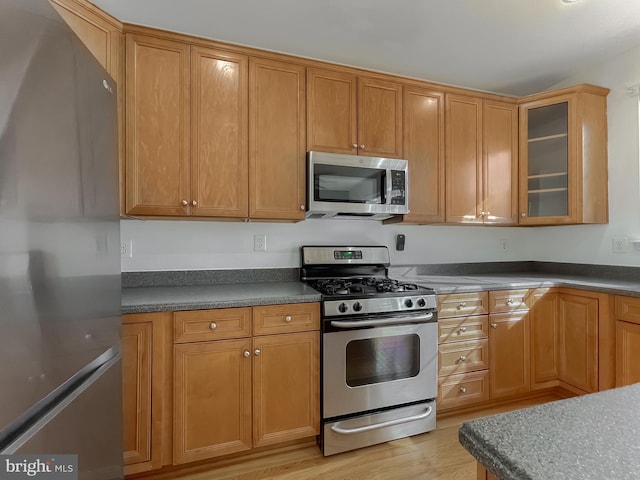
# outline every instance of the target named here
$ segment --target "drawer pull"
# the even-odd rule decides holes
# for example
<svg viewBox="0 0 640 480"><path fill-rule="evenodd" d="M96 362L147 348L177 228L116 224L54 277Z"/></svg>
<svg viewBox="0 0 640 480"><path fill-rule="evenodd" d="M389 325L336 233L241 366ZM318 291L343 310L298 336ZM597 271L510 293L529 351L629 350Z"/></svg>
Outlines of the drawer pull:
<svg viewBox="0 0 640 480"><path fill-rule="evenodd" d="M292 317L288 315L286 317L285 315L285 320L286 322L290 322L292 321Z"/></svg>
<svg viewBox="0 0 640 480"><path fill-rule="evenodd" d="M215 330L217 328L217 324L215 322L211 322L213 323L210 323L209 327L211 330Z"/></svg>
<svg viewBox="0 0 640 480"><path fill-rule="evenodd" d="M467 388L463 386L460 387L460 392L465 393L467 392Z"/></svg>
<svg viewBox="0 0 640 480"><path fill-rule="evenodd" d="M514 305L515 302L514 299L510 298L506 301L507 305Z"/></svg>
<svg viewBox="0 0 640 480"><path fill-rule="evenodd" d="M466 302L460 302L458 306L458 309L461 309L466 307Z"/></svg>
<svg viewBox="0 0 640 480"><path fill-rule="evenodd" d="M465 362L467 359L468 358L464 355L462 355L459 357L459 361L461 362Z"/></svg>
<svg viewBox="0 0 640 480"><path fill-rule="evenodd" d="M497 327L497 323L491 323L491 328L492 328L496 329Z"/></svg>
<svg viewBox="0 0 640 480"><path fill-rule="evenodd" d="M465 333L466 331L466 327L460 327L459 329L459 333Z"/></svg>

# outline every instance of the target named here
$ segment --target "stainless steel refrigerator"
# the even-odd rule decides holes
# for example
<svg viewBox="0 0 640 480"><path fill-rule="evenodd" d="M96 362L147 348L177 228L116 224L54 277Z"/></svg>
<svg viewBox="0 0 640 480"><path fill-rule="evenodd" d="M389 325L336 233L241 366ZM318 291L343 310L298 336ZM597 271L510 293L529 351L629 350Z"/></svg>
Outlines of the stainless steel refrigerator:
<svg viewBox="0 0 640 480"><path fill-rule="evenodd" d="M120 323L120 272L116 94L115 84L46 0L0 0L0 454L78 454L80 479L122 479Z"/></svg>

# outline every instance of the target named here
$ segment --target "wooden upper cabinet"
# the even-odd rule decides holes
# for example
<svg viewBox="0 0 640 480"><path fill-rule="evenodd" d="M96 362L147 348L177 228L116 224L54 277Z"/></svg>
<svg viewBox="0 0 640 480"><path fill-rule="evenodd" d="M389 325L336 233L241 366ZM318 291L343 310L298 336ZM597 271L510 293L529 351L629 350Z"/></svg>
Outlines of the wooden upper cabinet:
<svg viewBox="0 0 640 480"><path fill-rule="evenodd" d="M460 95L448 94L446 98L446 223L485 224L515 224L517 212L517 129L518 121L516 105L505 102L492 101Z"/></svg>
<svg viewBox="0 0 640 480"><path fill-rule="evenodd" d="M389 81L365 77L359 77L358 82L358 154L363 155L391 158L402 158L402 84Z"/></svg>
<svg viewBox="0 0 640 480"><path fill-rule="evenodd" d="M482 99L452 94L446 94L446 103L446 223L482 223Z"/></svg>
<svg viewBox="0 0 640 480"><path fill-rule="evenodd" d="M502 102L483 100L483 117L482 121L483 131L482 139L483 145L483 207L485 224L517 224L518 180L517 170L518 134L518 111L516 105Z"/></svg>
<svg viewBox="0 0 640 480"><path fill-rule="evenodd" d="M402 84L396 82L366 77L358 77L354 74L328 70L309 69L307 73L308 101L307 149L347 154L355 154L391 158L402 158Z"/></svg>
<svg viewBox="0 0 640 480"><path fill-rule="evenodd" d="M403 148L404 156L409 161L409 214L404 216L404 221L411 223L432 223L445 222L445 173L444 150L444 93L413 86L405 86L403 112L404 144Z"/></svg>
<svg viewBox="0 0 640 480"><path fill-rule="evenodd" d="M319 151L348 154L357 154L357 112L356 108L357 90L357 79L355 75L346 73L314 69L307 69L307 147L309 151Z"/></svg>
<svg viewBox="0 0 640 480"><path fill-rule="evenodd" d="M175 216L189 214L190 194L190 48L188 44L134 34L126 34L126 41L126 153L126 180L127 186L126 213L131 214Z"/></svg>
<svg viewBox="0 0 640 480"><path fill-rule="evenodd" d="M199 216L234 217L247 218L248 211L248 57L200 47L191 47L191 190L191 214Z"/></svg>
<svg viewBox="0 0 640 480"><path fill-rule="evenodd" d="M610 90L590 85L581 85L576 87L531 96L520 99L520 138L519 223L525 225L537 225L595 223L608 223L607 137L606 96Z"/></svg>
<svg viewBox="0 0 640 480"><path fill-rule="evenodd" d="M268 219L303 220L305 217L305 190L306 128L305 67L294 64L256 58L251 58L249 66L249 214L251 218Z"/></svg>

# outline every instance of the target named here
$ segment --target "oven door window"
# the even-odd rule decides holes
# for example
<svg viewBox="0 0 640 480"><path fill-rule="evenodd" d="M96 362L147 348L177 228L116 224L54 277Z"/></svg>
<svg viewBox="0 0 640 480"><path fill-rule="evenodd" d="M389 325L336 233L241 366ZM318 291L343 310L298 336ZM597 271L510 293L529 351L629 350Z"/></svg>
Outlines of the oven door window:
<svg viewBox="0 0 640 480"><path fill-rule="evenodd" d="M355 387L409 378L417 376L419 372L420 352L420 337L416 334L406 334L408 335L388 336L350 341L346 347L346 382L348 386Z"/></svg>
<svg viewBox="0 0 640 480"><path fill-rule="evenodd" d="M384 204L386 170L361 167L351 167L332 165L315 164L314 169L314 200L326 202L356 203L373 204Z"/></svg>

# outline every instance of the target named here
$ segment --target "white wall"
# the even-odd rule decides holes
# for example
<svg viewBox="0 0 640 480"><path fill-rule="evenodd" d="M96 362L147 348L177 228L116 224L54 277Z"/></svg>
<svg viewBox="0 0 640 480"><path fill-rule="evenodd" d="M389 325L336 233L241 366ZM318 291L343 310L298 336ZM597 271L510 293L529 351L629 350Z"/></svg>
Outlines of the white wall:
<svg viewBox="0 0 640 480"><path fill-rule="evenodd" d="M279 223L257 223L194 221L158 221L122 220L121 225L121 239L133 241L133 258L122 258L122 270L126 271L299 267L299 249L301 245L343 244L366 245L386 245L390 248L392 265L406 264L526 260L530 258L526 241L527 229L476 227L453 227L384 225L373 221L331 220L308 220L297 224ZM253 252L253 238L254 234L265 234L267 238L267 252ZM406 235L405 252L395 252L395 237L399 232ZM502 250L501 239L506 239L508 250Z"/></svg>
<svg viewBox="0 0 640 480"><path fill-rule="evenodd" d="M555 88L581 83L591 83L609 88L611 92L608 97L609 225L550 227L535 229L529 240L531 256L534 260L581 263L640 266L640 244L623 254L612 252L612 240L614 236L625 236L640 240L640 198L639 97L630 97L625 87L640 83L640 45L606 62L589 67L558 84Z"/></svg>
<svg viewBox="0 0 640 480"><path fill-rule="evenodd" d="M189 221L122 220L122 240L133 240L133 258L122 258L122 271L299 267L298 246L306 244L382 244L390 247L393 265L410 264L487 261L533 260L583 263L640 266L640 245L625 254L612 254L612 237L627 236L640 239L640 191L638 99L627 96L625 85L640 83L640 45L622 55L577 73L557 87L581 83L592 83L610 88L611 92L608 98L610 223L605 225L528 228L413 226L384 226L377 222L336 220L311 220L296 224ZM255 234L267 234L267 252L253 252L253 238ZM407 239L405 252L397 252L393 249L396 233L404 233ZM508 251L501 250L501 239L507 239Z"/></svg>

